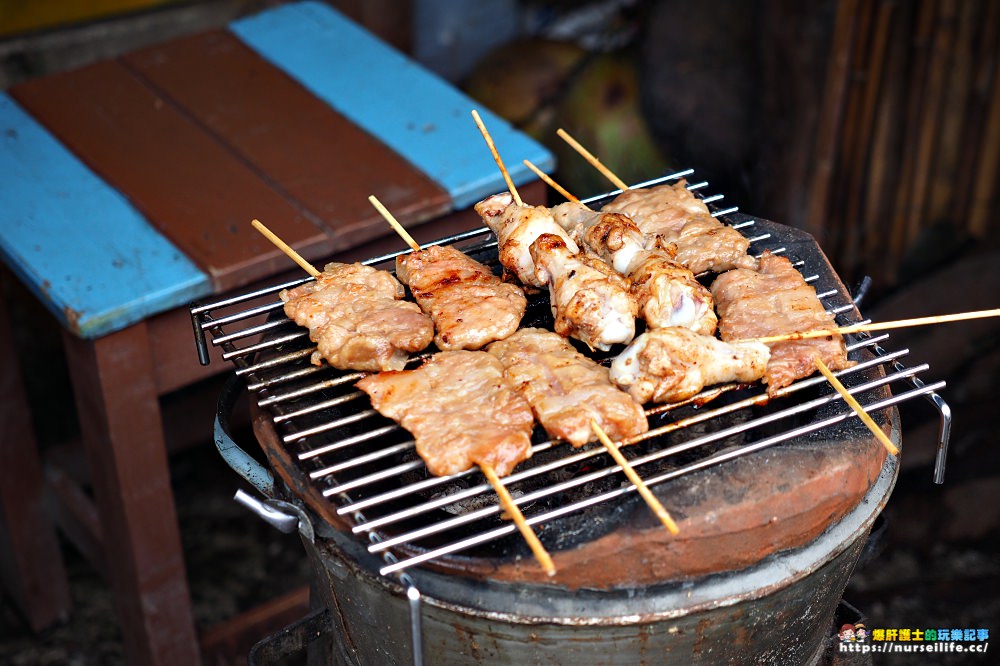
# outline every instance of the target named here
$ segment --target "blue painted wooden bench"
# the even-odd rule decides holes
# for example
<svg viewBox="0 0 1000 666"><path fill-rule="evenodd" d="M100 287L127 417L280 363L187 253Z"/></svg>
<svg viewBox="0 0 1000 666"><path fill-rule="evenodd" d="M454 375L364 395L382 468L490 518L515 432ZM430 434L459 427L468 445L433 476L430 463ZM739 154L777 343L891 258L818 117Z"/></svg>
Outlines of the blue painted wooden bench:
<svg viewBox="0 0 1000 666"><path fill-rule="evenodd" d="M506 187L469 114L476 103L322 3L301 1L243 18L221 29L173 40L76 70L27 81L0 95L0 196L6 208L0 231L0 254L8 268L46 306L61 327L94 489L100 533L75 542L89 555L106 563L130 663L192 664L199 658L168 471L159 398L227 366L201 367L194 354L187 309L190 301L288 278L298 269L248 226L258 216L310 260L355 260L401 246L366 200L369 193L380 197L420 242L477 226L470 204ZM54 539L28 532L46 524L40 501L43 485L29 422L12 418L5 429L18 446L7 449L0 471L0 494L0 527L15 550L2 580L39 628L66 611L69 601ZM482 114L526 199L542 200L544 189L521 164L527 158L551 171L553 158L544 148L480 107ZM6 368L1 379L10 390L4 413L27 414L15 367ZM0 343L11 349L9 331L0 330Z"/></svg>

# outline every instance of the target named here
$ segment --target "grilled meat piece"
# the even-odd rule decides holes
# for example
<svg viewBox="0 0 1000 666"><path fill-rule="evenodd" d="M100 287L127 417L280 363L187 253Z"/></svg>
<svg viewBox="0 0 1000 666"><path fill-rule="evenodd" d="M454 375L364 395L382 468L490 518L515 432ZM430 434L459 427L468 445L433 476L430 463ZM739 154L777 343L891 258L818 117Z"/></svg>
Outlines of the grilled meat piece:
<svg viewBox="0 0 1000 666"><path fill-rule="evenodd" d="M432 246L397 258L396 263L398 279L409 286L417 303L433 320L436 330L434 341L440 350L479 349L493 341L505 338L516 330L525 311L527 302L523 292L518 286L503 282L493 274L489 268L475 261L456 248L445 246Z"/></svg>
<svg viewBox="0 0 1000 666"><path fill-rule="evenodd" d="M390 273L359 264L329 263L316 279L289 290L282 290L279 295L283 302L286 315L300 325L309 329L310 337L319 346L310 360L319 366L324 358L334 368L371 371L403 369L409 353L420 351L429 345L434 334L433 322L414 303L403 300L405 289Z"/></svg>
<svg viewBox="0 0 1000 666"><path fill-rule="evenodd" d="M703 335L714 335L718 321L710 291L696 280L693 272L672 260L661 251L645 251L638 254L630 269L631 289L637 300L640 311L650 329L679 326Z"/></svg>
<svg viewBox="0 0 1000 666"><path fill-rule="evenodd" d="M732 227L723 224L709 214L694 216L675 236L663 235L657 237L655 243L661 247L668 244L675 248L675 261L696 274L707 272L721 273L736 268L757 269L757 260L748 254L750 241Z"/></svg>
<svg viewBox="0 0 1000 666"><path fill-rule="evenodd" d="M545 283L540 283L535 270L535 264L530 251L531 244L543 233L555 234L561 238L574 254L579 251L578 245L554 219L549 208L514 204L511 194L504 192L490 197L476 204L475 209L485 224L497 235L499 261L508 270L515 274L523 284L542 288Z"/></svg>
<svg viewBox="0 0 1000 666"><path fill-rule="evenodd" d="M572 202L553 207L553 217L563 226L569 230L582 245L602 258L619 272L630 278L632 293L636 299L641 314L650 328L681 326L706 335L714 334L717 321L710 292L695 279L694 273L676 262L667 251L660 249L644 250L645 236L635 223L624 214L597 212Z"/></svg>
<svg viewBox="0 0 1000 666"><path fill-rule="evenodd" d="M626 390L638 402L677 402L696 395L706 386L719 383L756 381L764 374L769 355L768 346L754 342L725 343L711 336L701 335L684 328L673 327L651 330L642 334L613 361L610 371L611 380Z"/></svg>
<svg viewBox="0 0 1000 666"><path fill-rule="evenodd" d="M552 208L553 219L563 228L582 246L599 256L619 273L626 275L637 253L645 249L645 236L636 224L626 215L619 213L611 213L594 211L580 203L566 202Z"/></svg>
<svg viewBox="0 0 1000 666"><path fill-rule="evenodd" d="M436 354L415 370L384 372L366 377L357 383L357 387L369 395L373 406L379 413L398 422L415 437L416 450L432 475L441 476L455 474L481 464L492 466L500 476L509 474L518 463L530 457L533 416L527 401L508 386L503 376L504 370L499 360L486 352L449 351Z"/></svg>
<svg viewBox="0 0 1000 666"><path fill-rule="evenodd" d="M647 432L648 424L642 407L611 383L607 369L580 353L562 336L543 329L529 328L520 330L505 340L492 343L487 350L501 361L508 384L527 399L538 421L551 437L567 441L576 448L596 439L590 424L592 418L616 441Z"/></svg>
<svg viewBox="0 0 1000 666"><path fill-rule="evenodd" d="M623 192L611 202L603 207L604 211L622 213L630 217L648 237L660 235L667 236L675 236L691 219L700 215L711 215L707 205L686 188L686 180L682 179L674 183L639 189L630 189Z"/></svg>
<svg viewBox="0 0 1000 666"><path fill-rule="evenodd" d="M579 339L592 349L607 350L614 344L631 342L635 333L635 319L638 309L636 302L629 291L627 281L596 256L572 253L560 236L543 234L531 244L530 248L540 283L549 284L551 309L555 320L555 331L562 335Z"/></svg>
<svg viewBox="0 0 1000 666"><path fill-rule="evenodd" d="M675 183L648 188L625 191L604 207L603 211L623 213L629 216L645 235L645 246L650 249L657 247L668 249L672 247L675 261L698 275L706 271L721 272L738 267L756 269L756 260L747 253L750 242L737 231L712 217L706 205L686 188L686 183L683 179Z"/></svg>
<svg viewBox="0 0 1000 666"><path fill-rule="evenodd" d="M766 252L761 258L759 271L739 269L725 273L717 278L711 288L720 317L720 337L724 340L742 340L781 334L837 327L834 316L826 312L813 287L809 286L787 258ZM855 364L848 360L843 338L838 334L825 338L770 343L771 354L763 380L770 394L800 378L812 375L816 371L815 356L819 357L832 370L844 369Z"/></svg>

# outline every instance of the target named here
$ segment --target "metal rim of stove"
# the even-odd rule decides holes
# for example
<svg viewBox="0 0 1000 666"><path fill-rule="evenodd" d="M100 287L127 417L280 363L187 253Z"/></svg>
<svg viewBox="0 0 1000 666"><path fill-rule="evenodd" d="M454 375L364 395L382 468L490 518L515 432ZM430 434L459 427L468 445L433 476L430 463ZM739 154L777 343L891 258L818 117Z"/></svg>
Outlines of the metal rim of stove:
<svg viewBox="0 0 1000 666"><path fill-rule="evenodd" d="M248 360L258 353L307 335L301 328L287 335L274 336L272 332L283 324L280 320L227 333L222 328L280 310L281 301L216 317L215 313L311 280L307 277L248 294L190 308L201 359L208 359L206 333L212 333L212 344L223 348L223 357L237 366L237 375L251 380L250 389L259 393L261 407L281 403L273 394L274 384L257 376L289 360L281 357L257 363ZM352 517L354 534L369 536L369 553L381 553L386 563L380 574L400 574L409 567L457 552L474 545L512 534L516 528L509 524L464 540L401 559L391 549L414 538L415 534L405 533L386 539L380 532L386 524L412 516L411 511L392 518L367 519L364 511L388 498L369 498L361 502L352 500L349 493L357 487L343 484L325 487L323 496L336 499L337 514ZM907 391L863 405L869 412L887 408L917 396L925 396L942 413L935 480L942 479L950 422L947 406L936 392L944 383L925 384L916 376L928 366L905 367L899 360L908 351L888 352L879 344L889 336L859 335L848 350L869 349L873 358L838 374L845 383L857 371L884 365L892 370L881 379L848 387L853 395L900 380L912 387ZM849 409L805 428L761 440L734 451L721 453L669 473L644 479L651 485L777 444L802 432L812 432L855 416ZM534 525L575 510L634 492L636 487L630 484L546 514L528 516L528 522ZM632 460L635 466L691 449L719 437L715 433ZM742 233L754 226L757 219L737 213L736 207L711 211ZM775 420L842 399L834 394L790 407L766 418ZM458 243L491 235L485 228L441 239L431 244ZM602 449L586 449L572 452L566 464L605 454ZM821 384L824 379L813 377L797 382L784 390L789 394ZM639 187L652 186L691 175L691 169L635 185ZM372 415L366 414L323 426L320 431L356 423ZM363 264L381 264L409 251L405 250L370 259ZM262 342L240 347L235 343L260 334L273 335ZM829 308L836 315L856 311L853 301ZM491 492L488 484L476 484L466 492L471 496ZM285 435L286 442L300 441L312 434L302 430ZM300 374L281 378L278 385L319 371L307 368ZM527 470L505 478L510 485L535 472ZM613 464L598 473L603 476L617 474L621 469ZM590 204L620 194L620 190L586 200ZM370 435L364 435L338 443L341 448L357 443ZM840 294L836 288L817 294L822 300ZM335 380L344 383L361 375L347 372ZM699 197L711 206L723 196ZM310 413L331 407L322 403L307 408ZM708 185L704 182L687 185L697 192ZM749 238L754 244L768 239L767 234ZM417 508L418 513L441 505L433 503ZM714 410L706 410L700 421L714 417ZM475 247L484 250L496 244L488 241ZM458 517L458 523L478 519L479 513L470 518ZM320 477L328 477L338 470L325 469ZM306 451L306 460L324 454ZM307 357L311 350L299 351L295 358ZM442 483L432 476L426 483L431 486ZM539 451L550 447L552 442L541 442ZM492 504L485 511L493 514L499 511ZM807 282L814 283L820 276L806 276ZM439 531L447 526L435 525L428 529ZM398 469L390 469L382 474L398 474ZM784 247L772 248L773 253L784 252ZM279 411L278 421L290 421L293 417L282 418ZM520 497L519 504L535 499ZM658 407L651 412L668 411Z"/></svg>

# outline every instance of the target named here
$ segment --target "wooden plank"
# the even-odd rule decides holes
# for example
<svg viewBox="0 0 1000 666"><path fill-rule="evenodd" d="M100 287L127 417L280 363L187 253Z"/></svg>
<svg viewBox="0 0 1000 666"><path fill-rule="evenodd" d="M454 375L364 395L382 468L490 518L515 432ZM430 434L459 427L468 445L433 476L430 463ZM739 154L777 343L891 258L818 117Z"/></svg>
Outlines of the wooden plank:
<svg viewBox="0 0 1000 666"><path fill-rule="evenodd" d="M968 110L963 124L960 151L962 157L957 166L955 176L955 207L952 219L968 221L972 219L972 211L976 206L973 197L975 183L980 171L980 163L990 147L983 140L990 103L992 86L1000 82L995 77L1000 61L1000 3L983 0L982 14L977 20L977 30L973 40L975 47L973 58L975 65L969 92ZM986 202L987 210L992 210Z"/></svg>
<svg viewBox="0 0 1000 666"><path fill-rule="evenodd" d="M977 150L970 154L963 153L962 135L970 115L969 110L973 97L973 78L976 70L975 37L982 20L982 4L976 0L968 0L959 5L958 10L956 34L952 42L952 53L943 95L946 100L941 111L940 126L928 189L926 206L928 219L933 221L952 220L957 222L962 219L954 215L959 208L958 193L959 182L957 177L962 162L968 160Z"/></svg>
<svg viewBox="0 0 1000 666"><path fill-rule="evenodd" d="M937 13L937 0L923 0L918 3L916 22L910 39L913 46L907 70L908 78L903 126L904 136L914 136L919 130L924 110L922 106L926 84L930 45ZM921 212L913 209L913 195L915 188L917 154L919 145L918 141L906 140L902 146L898 179L892 213L888 257L888 268L891 282L896 279L900 263L907 248L907 235L911 222Z"/></svg>
<svg viewBox="0 0 1000 666"><path fill-rule="evenodd" d="M869 234L865 228L862 203L868 190L874 186L870 164L873 148L872 138L875 131L877 102L886 94L882 84L887 66L886 53L892 28L892 19L896 6L894 2L880 2L875 8L874 27L866 67L867 74L858 111L858 126L854 152L847 164L849 179L845 196L846 204L844 216L847 228L852 232L848 249L844 254L844 259L852 262L851 269L856 272L859 263L869 275L870 269L864 260L869 254L866 246L880 241Z"/></svg>
<svg viewBox="0 0 1000 666"><path fill-rule="evenodd" d="M288 259L250 227L249 221L258 216L299 251L314 256L329 251L332 241L258 174L177 107L158 95L117 61L106 61L74 71L27 82L14 88L11 93L39 121L113 187L122 192L149 220L201 269L210 275L216 292L233 288L270 274Z"/></svg>
<svg viewBox="0 0 1000 666"><path fill-rule="evenodd" d="M1000 175L1000 151L996 148L1000 143L1000 59L995 61L996 70L992 84L992 92L987 120L982 139L983 149L978 171L975 180L972 198L972 208L969 220L969 232L976 237L983 237L990 228L997 229L995 215L997 198L996 189Z"/></svg>
<svg viewBox="0 0 1000 666"><path fill-rule="evenodd" d="M101 525L101 533L117 616L121 625L128 664L196 664L200 661L170 480L145 324L138 324L93 341L84 341L67 333L63 337L77 405L83 442L87 453Z"/></svg>
<svg viewBox="0 0 1000 666"><path fill-rule="evenodd" d="M326 224L336 252L392 232L366 198L374 192L404 224L410 224L441 215L451 209L451 198L442 188L392 150L336 112L227 31L212 31L138 51L123 57L124 62L261 173L273 187Z"/></svg>
<svg viewBox="0 0 1000 666"><path fill-rule="evenodd" d="M83 337L95 337L138 321L150 314L182 304L211 292L210 279L180 252L176 246L149 225L128 201L94 174L9 97L0 92L0 129L3 133L4 148L0 152L0 196L5 206L4 224L0 224L0 251L6 263L66 328Z"/></svg>
<svg viewBox="0 0 1000 666"><path fill-rule="evenodd" d="M975 169L970 179L968 229L973 236L981 237L991 230L997 230L999 226L996 220L997 181L1000 176L1000 152L997 148L1000 143L1000 33L1000 6L994 2L990 2L982 36L980 57L983 65L977 75L977 88L983 100L982 132L971 137L978 140L976 145L979 155L975 162Z"/></svg>
<svg viewBox="0 0 1000 666"><path fill-rule="evenodd" d="M906 235L906 245L910 246L916 241L923 230L938 221L929 216L928 203L931 170L934 162L944 107L956 102L946 94L951 61L952 49L956 31L957 0L940 0L939 9L934 23L932 44L928 53L928 66L926 86L920 105L924 112L917 135L917 148L915 159L913 186Z"/></svg>
<svg viewBox="0 0 1000 666"><path fill-rule="evenodd" d="M247 611L207 629L201 636L201 649L206 663L217 664L245 664L247 656L254 645L268 636L277 632L308 614L310 609L310 590L308 585L304 585L252 608Z"/></svg>
<svg viewBox="0 0 1000 666"><path fill-rule="evenodd" d="M861 215L866 240L865 247L866 266L878 288L884 288L896 270L887 259L889 241L886 224L892 217L892 207L898 183L900 147L903 127L899 119L904 110L905 91L910 35L908 27L914 10L910 3L903 3L897 7L895 20L890 23L885 68L884 83L878 91L873 133L870 140L871 150L868 166L868 186Z"/></svg>
<svg viewBox="0 0 1000 666"><path fill-rule="evenodd" d="M79 22L96 20L122 13L131 12L166 4L179 2L176 0L91 0L87 3L76 0L47 0L43 2L5 2L0 5L0 35L5 36L22 32L42 30Z"/></svg>
<svg viewBox="0 0 1000 666"><path fill-rule="evenodd" d="M105 555L99 514L93 500L71 476L68 471L60 466L51 464L51 458L47 456L46 478L47 504L61 532L105 580L109 579L108 561Z"/></svg>
<svg viewBox="0 0 1000 666"><path fill-rule="evenodd" d="M851 192L858 186L855 169L859 154L863 153L865 146L859 143L858 138L865 130L862 126L864 106L865 82L871 75L872 62L869 53L873 46L872 32L874 28L876 7L872 4L862 3L856 12L854 36L849 64L843 114L843 122L838 142L836 167L833 176L833 190L829 198L825 249L843 278L850 281L855 279L858 236L858 228L848 206Z"/></svg>
<svg viewBox="0 0 1000 666"><path fill-rule="evenodd" d="M854 40L857 0L840 0L837 4L837 10L832 44L828 63L820 117L817 124L817 138L814 146L815 158L814 170L809 187L809 194L804 228L823 245L825 237L831 182L836 167L838 138L840 134L849 72L851 47Z"/></svg>
<svg viewBox="0 0 1000 666"><path fill-rule="evenodd" d="M327 5L317 2L303 2L286 5L234 22L230 28L243 41L357 125L378 138L442 186L451 196L454 208L464 208L489 195L506 189L469 112L478 105L451 85L373 37ZM525 158L550 171L555 163L550 152L487 110L479 109L517 185L536 178L521 162Z"/></svg>
<svg viewBox="0 0 1000 666"><path fill-rule="evenodd" d="M35 435L6 306L0 302L0 350L5 360L0 369L0 453L0 581L9 596L24 614L33 630L38 631L68 616L71 606L68 581L53 523L44 505L42 469Z"/></svg>

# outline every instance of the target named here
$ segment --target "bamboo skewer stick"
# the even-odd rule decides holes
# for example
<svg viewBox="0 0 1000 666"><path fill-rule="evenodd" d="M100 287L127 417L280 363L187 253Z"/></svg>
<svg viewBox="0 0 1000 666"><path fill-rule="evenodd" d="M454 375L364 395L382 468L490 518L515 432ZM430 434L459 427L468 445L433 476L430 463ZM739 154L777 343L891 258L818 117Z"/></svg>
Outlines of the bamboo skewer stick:
<svg viewBox="0 0 1000 666"><path fill-rule="evenodd" d="M419 245L402 226L388 210L373 194L368 197L370 202L383 217L404 241L413 251L418 251L421 249Z"/></svg>
<svg viewBox="0 0 1000 666"><path fill-rule="evenodd" d="M519 206L523 206L523 202L519 195L511 178L499 154L491 137L477 111L478 110L472 110L471 114L485 141L506 183L515 203Z"/></svg>
<svg viewBox="0 0 1000 666"><path fill-rule="evenodd" d="M479 468L495 491L503 508L513 521L530 548L536 558L548 575L553 576L556 572L553 561L502 482L493 467L485 463L479 463ZM372 195L368 199L390 225L414 251L419 251L420 247L378 199Z"/></svg>
<svg viewBox="0 0 1000 666"><path fill-rule="evenodd" d="M897 455L899 450L878 425L874 421L871 417L819 357L817 356L814 361L817 368L837 391L862 421L882 444L890 455Z"/></svg>
<svg viewBox="0 0 1000 666"><path fill-rule="evenodd" d="M596 421L592 418L591 426L601 442L615 461L622 469L629 481L634 485L641 496L671 534L675 535L679 533L679 528L666 509L641 478L621 452L618 445L612 441Z"/></svg>
<svg viewBox="0 0 1000 666"><path fill-rule="evenodd" d="M282 251L297 264L307 272L310 276L315 277L319 276L321 272L278 237L257 219L251 221L251 225Z"/></svg>
<svg viewBox="0 0 1000 666"><path fill-rule="evenodd" d="M596 157L592 154L563 129L559 128L556 133L593 166L618 188L624 191L630 189L628 185L617 176Z"/></svg>
<svg viewBox="0 0 1000 666"><path fill-rule="evenodd" d="M1000 308L991 310L975 311L946 315L942 315L863 324L858 324L828 329L821 329L755 338L749 340L764 343L809 339L849 333L885 330L976 319L1000 316Z"/></svg>
<svg viewBox="0 0 1000 666"><path fill-rule="evenodd" d="M577 197L573 195L556 182L547 174L529 160L525 159L523 163L544 182L569 201L579 203L580 201ZM589 209L586 205L585 207Z"/></svg>
<svg viewBox="0 0 1000 666"><path fill-rule="evenodd" d="M500 480L495 470L489 465L481 463L480 468L497 494L501 504L505 510L512 519L523 537L531 549L539 563L549 576L555 575L556 571L554 564L550 556L526 520L507 489Z"/></svg>

